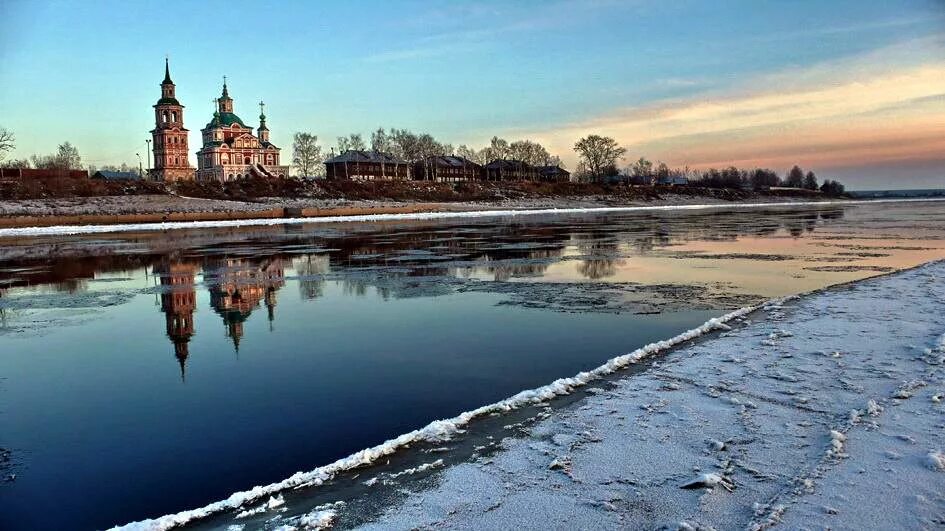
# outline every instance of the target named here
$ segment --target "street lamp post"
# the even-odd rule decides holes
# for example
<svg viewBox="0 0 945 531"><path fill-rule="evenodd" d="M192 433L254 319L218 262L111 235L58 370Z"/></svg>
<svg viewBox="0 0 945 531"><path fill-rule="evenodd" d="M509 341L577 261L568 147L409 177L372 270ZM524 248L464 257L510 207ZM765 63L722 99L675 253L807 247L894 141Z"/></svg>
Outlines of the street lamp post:
<svg viewBox="0 0 945 531"><path fill-rule="evenodd" d="M151 148L150 150L151 139L146 139L147 149L146 154L147 152L147 172L150 177L151 163Z"/></svg>

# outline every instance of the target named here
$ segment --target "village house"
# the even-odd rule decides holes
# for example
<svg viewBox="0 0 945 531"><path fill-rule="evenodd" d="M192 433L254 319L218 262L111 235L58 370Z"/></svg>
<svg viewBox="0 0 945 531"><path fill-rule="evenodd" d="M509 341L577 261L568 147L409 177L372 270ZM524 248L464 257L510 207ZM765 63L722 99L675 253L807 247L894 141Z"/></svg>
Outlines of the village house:
<svg viewBox="0 0 945 531"><path fill-rule="evenodd" d="M137 172L123 171L118 171L98 170L90 178L94 180L109 181L136 181L141 180L141 176Z"/></svg>
<svg viewBox="0 0 945 531"><path fill-rule="evenodd" d="M362 150L349 150L325 161L327 179L378 180L405 180L411 178L411 168L409 163L390 154L376 151Z"/></svg>
<svg viewBox="0 0 945 531"><path fill-rule="evenodd" d="M539 180L547 182L569 182L571 178L571 173L557 165L551 166L538 166L537 169Z"/></svg>
<svg viewBox="0 0 945 531"><path fill-rule="evenodd" d="M482 180L483 170L482 166L463 157L452 156L431 156L416 164L413 173L414 178L418 180L428 180L440 182L454 182Z"/></svg>
<svg viewBox="0 0 945 531"><path fill-rule="evenodd" d="M40 180L47 181L61 179L68 179L72 180L83 179L88 179L90 174L85 170L47 169L9 168L0 168L0 181L12 182L17 181Z"/></svg>
<svg viewBox="0 0 945 531"><path fill-rule="evenodd" d="M509 159L497 159L484 166L486 180L491 181L512 181L533 180L537 180L537 172L536 168L522 161Z"/></svg>

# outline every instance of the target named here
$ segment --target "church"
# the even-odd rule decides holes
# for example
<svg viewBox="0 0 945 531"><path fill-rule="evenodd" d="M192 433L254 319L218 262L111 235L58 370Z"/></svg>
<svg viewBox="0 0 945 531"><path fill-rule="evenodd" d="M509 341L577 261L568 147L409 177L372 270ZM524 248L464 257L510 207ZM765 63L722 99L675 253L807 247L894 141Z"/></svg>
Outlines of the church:
<svg viewBox="0 0 945 531"><path fill-rule="evenodd" d="M184 126L183 107L176 98L175 86L170 77L169 64L165 63L165 78L161 85L162 97L154 106L156 125L152 131L154 160L154 168L150 174L154 180L169 182L183 180L217 181L222 182L251 176L285 178L289 173L289 166L280 164L280 149L271 143L264 110L264 103L260 102L259 126L255 132L234 113L234 105L224 77L222 95L216 100L217 109L209 123L201 130L203 147L197 152L197 166L196 173L188 161L188 131Z"/></svg>

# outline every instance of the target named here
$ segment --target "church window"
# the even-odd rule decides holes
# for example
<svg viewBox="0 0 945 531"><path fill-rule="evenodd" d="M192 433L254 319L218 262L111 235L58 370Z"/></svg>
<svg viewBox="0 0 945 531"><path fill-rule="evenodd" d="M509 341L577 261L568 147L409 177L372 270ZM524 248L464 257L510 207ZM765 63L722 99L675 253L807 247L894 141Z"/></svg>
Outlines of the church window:
<svg viewBox="0 0 945 531"><path fill-rule="evenodd" d="M168 121L168 114L165 110L163 113L163 123L167 123Z"/></svg>
<svg viewBox="0 0 945 531"><path fill-rule="evenodd" d="M177 121L177 115L176 111L175 111L171 113L171 121L176 123Z"/></svg>

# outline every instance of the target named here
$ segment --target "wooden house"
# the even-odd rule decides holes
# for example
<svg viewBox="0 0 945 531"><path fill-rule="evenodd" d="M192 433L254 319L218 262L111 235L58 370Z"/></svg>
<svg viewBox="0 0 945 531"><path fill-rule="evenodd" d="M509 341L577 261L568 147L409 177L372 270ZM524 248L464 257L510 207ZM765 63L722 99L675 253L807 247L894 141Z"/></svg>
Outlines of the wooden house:
<svg viewBox="0 0 945 531"><path fill-rule="evenodd" d="M326 178L331 179L376 180L403 180L411 178L411 168L409 163L390 154L376 151L362 150L349 150L325 161L326 171Z"/></svg>
<svg viewBox="0 0 945 531"><path fill-rule="evenodd" d="M551 166L538 166L537 169L539 180L547 182L569 182L571 178L571 173L557 165Z"/></svg>
<svg viewBox="0 0 945 531"><path fill-rule="evenodd" d="M482 180L484 167L461 156L431 156L415 164L413 174L415 180L428 180L442 182L454 182Z"/></svg>
<svg viewBox="0 0 945 531"><path fill-rule="evenodd" d="M485 165L484 169L486 180L491 181L510 181L537 180L537 169L522 161L509 159L497 159Z"/></svg>

